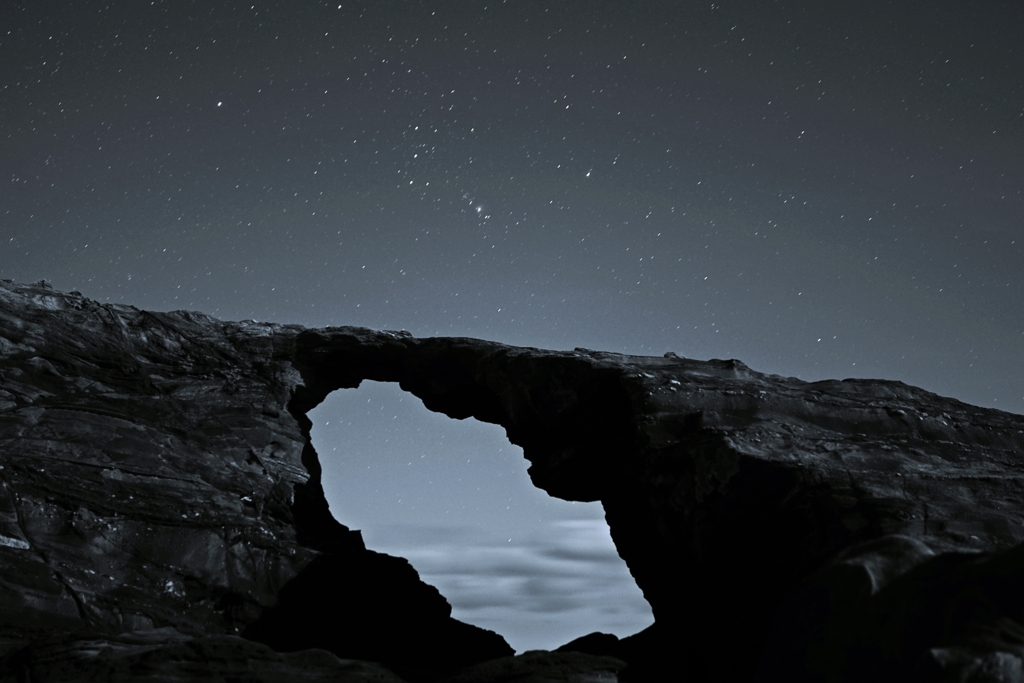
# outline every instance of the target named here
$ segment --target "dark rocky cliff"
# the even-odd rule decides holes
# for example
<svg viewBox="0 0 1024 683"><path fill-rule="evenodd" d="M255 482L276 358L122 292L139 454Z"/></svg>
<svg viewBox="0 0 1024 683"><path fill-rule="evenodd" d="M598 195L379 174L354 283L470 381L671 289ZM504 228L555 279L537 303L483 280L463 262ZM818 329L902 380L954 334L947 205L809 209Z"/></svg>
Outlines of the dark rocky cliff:
<svg viewBox="0 0 1024 683"><path fill-rule="evenodd" d="M411 680L714 680L719 681L1022 680L1024 653L1024 417L972 406L896 382L857 380L809 382L754 372L739 362L637 357L584 350L553 352L460 338L417 339L403 333L222 321L195 312L152 313L34 286L0 283L0 673L12 680L190 680ZM632 638L584 638L564 653L494 661L512 652L498 635L452 620L448 603L403 560L373 552L328 513L305 414L333 390L366 380L396 381L434 411L501 424L530 461L533 483L560 499L603 502L615 543L654 610L656 625Z"/></svg>

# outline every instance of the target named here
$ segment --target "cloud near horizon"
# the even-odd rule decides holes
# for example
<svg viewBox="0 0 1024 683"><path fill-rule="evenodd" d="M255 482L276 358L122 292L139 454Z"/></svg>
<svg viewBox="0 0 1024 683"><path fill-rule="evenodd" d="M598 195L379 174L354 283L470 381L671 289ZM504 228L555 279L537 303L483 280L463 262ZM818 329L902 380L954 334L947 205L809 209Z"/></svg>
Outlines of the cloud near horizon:
<svg viewBox="0 0 1024 683"><path fill-rule="evenodd" d="M549 521L543 530L524 538L514 538L502 544L478 527L455 525L448 527L396 523L374 530L367 540L368 548L407 558L426 582L437 587L453 606L453 617L501 633L518 652L533 649L552 649L579 636L596 631L611 632L623 637L643 629L653 622L650 609L615 548L604 520L585 519ZM631 585L633 590L623 591L623 585Z"/></svg>

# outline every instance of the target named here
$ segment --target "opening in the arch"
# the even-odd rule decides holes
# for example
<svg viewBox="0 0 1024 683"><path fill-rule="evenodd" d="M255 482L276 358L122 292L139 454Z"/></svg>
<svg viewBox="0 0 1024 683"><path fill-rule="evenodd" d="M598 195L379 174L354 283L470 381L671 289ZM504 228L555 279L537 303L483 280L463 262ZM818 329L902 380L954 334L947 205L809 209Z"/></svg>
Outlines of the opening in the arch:
<svg viewBox="0 0 1024 683"><path fill-rule="evenodd" d="M323 486L334 517L350 528L361 530L368 548L409 559L426 583L436 586L452 605L454 618L500 633L518 653L531 649L550 649L597 630L626 637L653 623L651 610L612 543L600 503L572 503L553 498L531 484L521 449L509 443L501 427L471 419L460 421L427 410L419 399L393 384L364 381L359 388L335 391L308 416L313 421L312 439L323 468Z"/></svg>

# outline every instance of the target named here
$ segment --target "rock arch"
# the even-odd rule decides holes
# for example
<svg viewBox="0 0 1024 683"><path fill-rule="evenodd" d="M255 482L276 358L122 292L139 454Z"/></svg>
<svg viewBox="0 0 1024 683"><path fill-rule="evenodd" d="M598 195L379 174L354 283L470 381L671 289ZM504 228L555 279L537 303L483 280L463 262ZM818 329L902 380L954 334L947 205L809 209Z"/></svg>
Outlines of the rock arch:
<svg viewBox="0 0 1024 683"><path fill-rule="evenodd" d="M550 494L566 500L596 502L609 487L618 487L612 468L635 435L619 373L587 362L585 354L532 355L503 345L456 339L417 340L406 334L344 328L300 332L289 352L302 380L295 387L287 407L307 438L301 462L311 477L295 487L292 509L297 533L303 544L327 553L282 591L280 604L269 609L246 631L248 636L284 650L350 641L356 636L347 625L341 634L302 626L302 618L319 601L326 586L340 569L333 558L363 544L359 534L344 527L330 515L321 484L322 467L309 437L312 424L307 414L334 390L356 388L364 380L392 382L419 398L428 409L456 419L472 418L503 426L510 441L523 447L532 481ZM458 626L461 647L479 659L496 656L494 646L487 646L485 637ZM453 668L456 661L465 662L464 654L454 654L438 668ZM430 648L406 653L420 665ZM432 629L419 624L418 631L429 634ZM387 661L401 673L401 662Z"/></svg>
<svg viewBox="0 0 1024 683"><path fill-rule="evenodd" d="M1017 632L1021 610L1021 475L1024 417L966 404L891 380L804 381L755 372L737 361L636 357L586 351L542 351L468 339L416 339L401 333L219 320L194 312L153 313L31 285L0 282L0 554L9 567L0 590L0 635L15 654L0 661L0 676L29 667L100 671L115 664L107 651L149 660L153 647L175 662L185 647L194 661L212 647L248 667L249 653L276 666L309 665L319 654L286 659L237 635L241 632L288 649L325 647L346 658L380 659L422 681L511 651L499 636L450 620L445 601L402 560L367 551L360 537L330 517L306 413L331 391L370 379L397 382L437 412L500 424L525 453L533 482L557 498L602 501L616 546L652 607L657 623L627 643L598 638L574 646L623 654L633 680L659 680L636 669L714 671L721 680L905 680L926 671L953 677L999 662L1019 669L1018 643L1004 640Z"/></svg>

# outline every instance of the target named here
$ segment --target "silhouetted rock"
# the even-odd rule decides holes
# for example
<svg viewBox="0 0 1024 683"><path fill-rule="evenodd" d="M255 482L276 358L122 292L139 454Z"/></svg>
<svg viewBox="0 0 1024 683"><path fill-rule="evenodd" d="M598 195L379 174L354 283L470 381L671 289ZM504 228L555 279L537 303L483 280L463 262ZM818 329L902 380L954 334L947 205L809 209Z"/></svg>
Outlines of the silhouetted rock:
<svg viewBox="0 0 1024 683"><path fill-rule="evenodd" d="M656 614L654 627L616 642L589 636L564 652L490 662L475 670L499 677L528 661L559 662L580 675L608 647L630 666L604 674L624 681L677 680L709 671L714 681L1014 680L1024 660L1024 550L1024 417L956 402L898 382L866 380L809 382L758 373L735 361L635 357L584 350L558 353L461 338L418 339L401 332L221 321L194 312L154 313L99 303L39 285L0 286L0 640L6 672L28 663L38 680L58 680L61 666L106 667L128 677L110 658L143 656L124 638L164 639L151 652L233 651L209 666L239 672L255 639L283 652L317 647L345 660L377 660L409 681L475 675L458 669L512 654L500 636L452 620L447 602L402 560L367 551L358 535L330 518L305 415L332 391L367 379L398 382L436 412L499 424L526 455L534 484L560 499L603 502L614 541ZM306 656L273 654L253 654L283 671Z"/></svg>
<svg viewBox="0 0 1024 683"><path fill-rule="evenodd" d="M298 652L281 654L262 644L231 635L188 637L168 628L144 632L128 633L105 638L77 639L70 637L51 637L10 653L0 663L0 676L4 680L49 681L131 681L159 683L187 683L199 680L242 681L249 683L402 683L402 679L381 666L361 661L343 660L324 650L308 649Z"/></svg>
<svg viewBox="0 0 1024 683"><path fill-rule="evenodd" d="M557 648L555 652L577 652L601 656L609 656L616 657L620 656L620 640L616 635L600 632L594 632L573 640Z"/></svg>
<svg viewBox="0 0 1024 683"><path fill-rule="evenodd" d="M626 662L612 657L591 655L575 651L528 651L521 655L496 659L469 667L449 678L444 679L443 683L614 683L619 680L618 675L626 666Z"/></svg>

